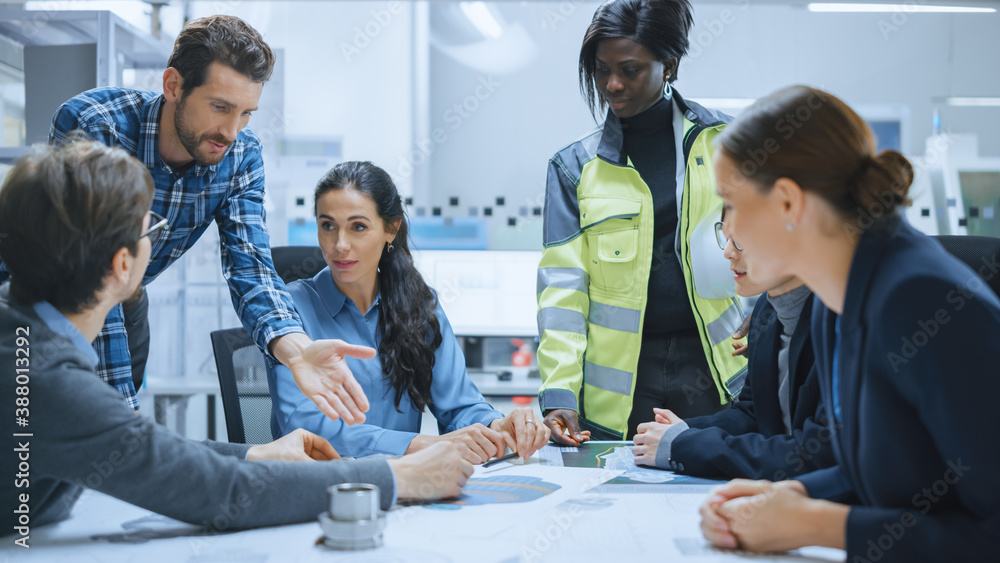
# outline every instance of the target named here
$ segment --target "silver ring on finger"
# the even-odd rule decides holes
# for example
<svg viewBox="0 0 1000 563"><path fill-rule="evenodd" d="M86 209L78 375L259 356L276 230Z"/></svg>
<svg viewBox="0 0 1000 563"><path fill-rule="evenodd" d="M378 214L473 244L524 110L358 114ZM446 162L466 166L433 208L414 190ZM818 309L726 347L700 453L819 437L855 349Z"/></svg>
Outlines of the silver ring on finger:
<svg viewBox="0 0 1000 563"><path fill-rule="evenodd" d="M534 425L537 427L537 423L533 420L531 419L527 419L526 422Z"/></svg>

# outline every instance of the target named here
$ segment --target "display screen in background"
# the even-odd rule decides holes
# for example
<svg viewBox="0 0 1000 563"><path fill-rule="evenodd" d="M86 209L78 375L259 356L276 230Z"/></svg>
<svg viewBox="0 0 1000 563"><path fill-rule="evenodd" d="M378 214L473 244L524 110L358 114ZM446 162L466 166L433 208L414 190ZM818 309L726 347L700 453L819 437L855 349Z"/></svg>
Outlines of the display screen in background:
<svg viewBox="0 0 1000 563"><path fill-rule="evenodd" d="M1000 237L1000 220L996 217L1000 200L1000 171L959 171L959 180L963 201L966 208L967 228L967 235Z"/></svg>
<svg viewBox="0 0 1000 563"><path fill-rule="evenodd" d="M877 143L877 153L886 150L894 150L898 152L902 152L901 143L901 124L899 120L889 121L881 121L871 120L866 122L872 130L876 137Z"/></svg>

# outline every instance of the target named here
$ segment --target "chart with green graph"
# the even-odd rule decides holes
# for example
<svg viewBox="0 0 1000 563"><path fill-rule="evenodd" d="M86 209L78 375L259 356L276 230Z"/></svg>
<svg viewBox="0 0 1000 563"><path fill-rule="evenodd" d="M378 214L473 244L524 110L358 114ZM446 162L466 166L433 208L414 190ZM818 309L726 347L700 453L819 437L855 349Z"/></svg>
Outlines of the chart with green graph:
<svg viewBox="0 0 1000 563"><path fill-rule="evenodd" d="M684 485L717 485L719 481L695 478L656 468L636 465L631 450L633 444L629 441L596 441L586 442L577 447L547 446L542 454L543 463L551 463L568 467L601 468L624 471L620 475L604 483L602 487L629 485L635 486Z"/></svg>

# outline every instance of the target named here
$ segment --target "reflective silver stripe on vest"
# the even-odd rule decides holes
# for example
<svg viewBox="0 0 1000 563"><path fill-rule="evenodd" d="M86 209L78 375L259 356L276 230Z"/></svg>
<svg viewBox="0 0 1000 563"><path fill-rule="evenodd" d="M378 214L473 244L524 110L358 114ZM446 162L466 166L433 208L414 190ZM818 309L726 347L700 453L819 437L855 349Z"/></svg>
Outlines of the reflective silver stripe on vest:
<svg viewBox="0 0 1000 563"><path fill-rule="evenodd" d="M637 310L600 303L595 301L591 301L589 313L589 322L602 327L625 332L638 333L640 326L641 311Z"/></svg>
<svg viewBox="0 0 1000 563"><path fill-rule="evenodd" d="M600 388L612 392L627 396L631 395L632 374L626 371L616 369L597 365L590 362L585 362L584 378L584 382L592 386Z"/></svg>
<svg viewBox="0 0 1000 563"><path fill-rule="evenodd" d="M548 307L540 310L537 315L537 322L540 335L547 330L555 330L575 333L586 335L587 331L587 326L586 319L582 312L566 309L554 307Z"/></svg>
<svg viewBox="0 0 1000 563"><path fill-rule="evenodd" d="M572 391L561 389L545 389L540 392L539 397L539 403L540 409L544 412L548 410L559 409L565 409L577 411L578 407L576 396Z"/></svg>
<svg viewBox="0 0 1000 563"><path fill-rule="evenodd" d="M731 337L743 320L737 307L733 304L718 318L708 324L708 331L713 347L718 344Z"/></svg>
<svg viewBox="0 0 1000 563"><path fill-rule="evenodd" d="M578 291L586 294L588 292L589 280L589 274L581 268L556 267L549 267L537 269L537 277L536 294L541 292L547 287L551 287L567 289Z"/></svg>

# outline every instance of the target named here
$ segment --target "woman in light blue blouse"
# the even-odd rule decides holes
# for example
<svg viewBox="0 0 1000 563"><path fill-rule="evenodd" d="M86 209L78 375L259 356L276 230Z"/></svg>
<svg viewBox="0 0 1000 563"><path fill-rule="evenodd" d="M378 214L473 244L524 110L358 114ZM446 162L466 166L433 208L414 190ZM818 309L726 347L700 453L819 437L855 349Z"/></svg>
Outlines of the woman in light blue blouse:
<svg viewBox="0 0 1000 563"><path fill-rule="evenodd" d="M278 437L301 427L327 438L342 456L413 453L443 439L457 443L468 461L479 464L494 456L503 455L508 447L525 459L547 443L550 431L529 408L520 407L506 417L489 405L467 375L463 354L438 300L414 266L407 242L407 224L400 196L388 173L369 162L346 162L336 166L321 179L314 193L320 247L328 266L312 279L297 281L287 286L309 336L315 340L333 338L378 349L377 357L367 360L345 358L371 404L365 423L351 426L329 419L297 387L288 368L279 364L269 370L268 379L272 397L272 432ZM421 413L426 405L439 423L440 436L419 435Z"/></svg>

